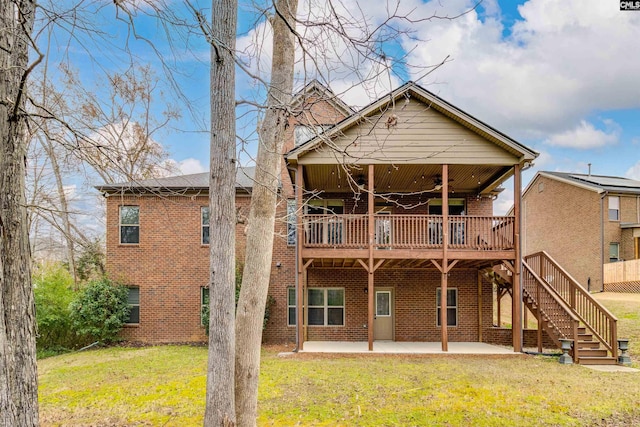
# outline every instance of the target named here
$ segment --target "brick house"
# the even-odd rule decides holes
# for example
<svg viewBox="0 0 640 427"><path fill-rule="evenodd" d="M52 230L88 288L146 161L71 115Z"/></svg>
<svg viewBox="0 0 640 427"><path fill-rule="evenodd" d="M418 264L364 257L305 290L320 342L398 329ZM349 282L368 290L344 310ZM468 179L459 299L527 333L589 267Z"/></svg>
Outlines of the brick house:
<svg viewBox="0 0 640 427"><path fill-rule="evenodd" d="M640 259L640 181L618 177L541 171L537 173L523 193L522 217L523 227L523 252L527 254L544 250L554 258L580 283L591 290L616 290L613 286L604 287L603 270L605 265L614 262Z"/></svg>
<svg viewBox="0 0 640 427"><path fill-rule="evenodd" d="M410 81L355 113L319 82L312 82L296 94L286 142L278 218L269 293L273 301L264 335L267 343L295 342L300 350L306 341L366 341L371 351L376 340L440 342L446 352L449 341L512 344L515 352L523 349L522 300L543 319L547 317L542 301L534 301L536 287L549 288L522 259L520 240L521 172L538 154ZM131 304L138 308L123 334L126 339L153 342L199 341L206 339L199 315L208 295L208 173L98 187L107 198L107 270L111 276L130 285ZM512 329L500 330L493 325L496 281L513 296ZM552 322L540 321L537 343L541 347L543 329L557 344L560 337L578 338L577 324L569 314ZM493 216L493 202L501 190L501 183L514 176L515 209L513 215ZM252 168L240 168L237 175L236 204L239 218L246 217L250 199ZM239 221L236 231L237 261L244 261L244 223ZM608 351L616 356L609 341Z"/></svg>

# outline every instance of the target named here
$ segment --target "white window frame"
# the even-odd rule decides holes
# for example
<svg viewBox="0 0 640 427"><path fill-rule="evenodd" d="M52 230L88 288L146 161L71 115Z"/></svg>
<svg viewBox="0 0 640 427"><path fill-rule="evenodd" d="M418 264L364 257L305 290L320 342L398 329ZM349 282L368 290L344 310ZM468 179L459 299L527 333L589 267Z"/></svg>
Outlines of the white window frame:
<svg viewBox="0 0 640 427"><path fill-rule="evenodd" d="M129 286L128 289L127 304L131 307L137 307L138 311L138 321L136 322L129 321L131 320L131 314L130 312L129 317L125 323L125 324L130 325L136 325L140 324L140 319L141 315L140 310L140 288L136 286ZM130 301L131 297L131 290L135 290L133 289L137 290L137 303L133 303Z"/></svg>
<svg viewBox="0 0 640 427"><path fill-rule="evenodd" d="M620 196L608 196L608 215L609 221L620 221Z"/></svg>
<svg viewBox="0 0 640 427"><path fill-rule="evenodd" d="M210 243L210 216L209 207L207 206L201 206L201 244L204 245L209 245ZM205 236L204 232L205 228L209 231L207 234L209 242L205 242L204 236ZM205 211L209 212L208 213L207 217L208 219L207 223L205 223Z"/></svg>
<svg viewBox="0 0 640 427"><path fill-rule="evenodd" d="M293 246L296 244L297 234L296 230L297 226L296 199L287 199L287 246Z"/></svg>
<svg viewBox="0 0 640 427"><path fill-rule="evenodd" d="M119 208L119 225L118 229L119 233L119 245L140 245L140 205L120 205ZM123 242L123 227L138 227L138 242ZM128 209L133 208L137 209L137 223L127 224L123 223L123 214L122 216L123 209Z"/></svg>
<svg viewBox="0 0 640 427"><path fill-rule="evenodd" d="M346 322L345 323L346 314L345 301L346 297L345 292L345 288L334 287L326 288L319 288L311 287L307 289L307 320L306 324L310 327L344 327ZM323 308L323 325L313 325L309 324L308 317L308 309L312 308ZM342 296L343 304L340 306L329 306L327 297L328 291L337 290L342 292ZM342 323L338 325L328 325L328 316L329 308L336 309L342 309ZM323 291L323 305L317 305L311 306L309 302L308 293L312 290L318 291Z"/></svg>
<svg viewBox="0 0 640 427"><path fill-rule="evenodd" d="M446 305L447 314L449 309L455 309L455 324L451 325L448 324L448 315L447 316L447 327L456 327L459 325L458 318L458 307L459 303L458 296L459 298L458 289L459 288L454 287L450 288L447 288L447 293L451 292L455 292L455 305L452 306ZM441 303L441 289L439 286L436 290L436 326L441 327L440 321L441 317L440 315ZM448 301L448 294L447 296L447 303Z"/></svg>
<svg viewBox="0 0 640 427"><path fill-rule="evenodd" d="M376 290L375 293L376 298L375 305L375 316L378 317L391 317L392 315L392 300L391 291L389 290ZM380 314L378 311L378 302L377 298L378 294L388 294L388 300L389 304L387 308L388 308L388 314Z"/></svg>
<svg viewBox="0 0 640 427"><path fill-rule="evenodd" d="M332 125L303 125L299 124L294 126L294 142L295 148L311 140L322 133Z"/></svg>
<svg viewBox="0 0 640 427"><path fill-rule="evenodd" d="M287 326L296 326L297 322L297 306L296 302L297 302L296 287L287 287ZM291 304L290 298L293 293L293 304ZM291 310L293 307L293 320L291 317Z"/></svg>

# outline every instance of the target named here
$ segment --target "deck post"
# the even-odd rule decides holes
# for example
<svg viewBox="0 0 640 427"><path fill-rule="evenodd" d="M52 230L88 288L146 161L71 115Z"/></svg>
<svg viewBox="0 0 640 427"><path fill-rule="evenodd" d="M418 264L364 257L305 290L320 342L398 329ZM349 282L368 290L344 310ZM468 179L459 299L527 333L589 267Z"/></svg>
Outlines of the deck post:
<svg viewBox="0 0 640 427"><path fill-rule="evenodd" d="M368 248L369 252L368 287L368 350L373 352L374 328L374 296L375 298L373 256L374 242L375 238L374 217L375 202L374 195L374 165L370 164L368 167L368 203L367 207L368 211L368 239L369 243Z"/></svg>
<svg viewBox="0 0 640 427"><path fill-rule="evenodd" d="M304 289L303 285L304 280L302 250L304 243L304 231L302 222L303 204L303 200L302 196L303 190L303 186L302 165L298 163L295 179L296 208L297 212L296 219L296 231L297 267L298 283L296 306L298 342L298 350L303 350L304 340Z"/></svg>
<svg viewBox="0 0 640 427"><path fill-rule="evenodd" d="M441 288L441 299L440 304L441 308L440 317L441 330L442 352L448 352L448 333L447 310L447 296L448 274L449 270L448 263L449 226L448 219L448 164L442 164L442 211L443 233L443 254L442 265Z"/></svg>
<svg viewBox="0 0 640 427"><path fill-rule="evenodd" d="M521 168L519 164L514 165L514 229L515 233L514 240L515 257L512 290L512 333L514 352L522 352L522 316L521 269L522 261L520 235L521 237L521 223L520 219L521 211Z"/></svg>
<svg viewBox="0 0 640 427"><path fill-rule="evenodd" d="M483 306L483 298L482 279L482 275L480 271L477 272L478 294L478 341L482 343L483 337L483 312L482 314Z"/></svg>

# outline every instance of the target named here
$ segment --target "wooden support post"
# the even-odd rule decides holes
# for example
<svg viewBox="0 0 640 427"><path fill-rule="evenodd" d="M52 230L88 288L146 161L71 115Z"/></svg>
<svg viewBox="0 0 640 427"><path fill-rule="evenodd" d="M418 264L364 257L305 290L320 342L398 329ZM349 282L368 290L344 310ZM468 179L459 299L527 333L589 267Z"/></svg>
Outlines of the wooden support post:
<svg viewBox="0 0 640 427"><path fill-rule="evenodd" d="M295 177L296 185L295 191L296 197L296 231L297 267L298 283L296 307L297 320L297 331L298 351L303 350L304 344L304 292L303 287L305 279L302 254L304 243L304 235L305 231L303 228L302 218L303 208L303 169L302 165L298 164Z"/></svg>
<svg viewBox="0 0 640 427"><path fill-rule="evenodd" d="M515 233L514 240L515 256L513 280L512 291L512 328L514 352L522 352L522 319L521 315L522 311L521 274L522 259L520 238L521 234L521 222L520 218L521 214L521 203L522 199L521 188L521 168L519 164L514 165L514 227Z"/></svg>
<svg viewBox="0 0 640 427"><path fill-rule="evenodd" d="M483 341L483 300L482 279L482 275L480 271L477 272L478 294L478 341L481 342Z"/></svg>
<svg viewBox="0 0 640 427"><path fill-rule="evenodd" d="M375 207L374 188L375 185L374 180L374 165L368 165L368 172L368 238L369 243L368 247L369 251L368 288L368 350L373 352L374 328L374 298L375 294L374 279L374 273L373 254L375 234L374 221L374 211Z"/></svg>
<svg viewBox="0 0 640 427"><path fill-rule="evenodd" d="M501 302L503 294L502 290L498 288L496 291L497 312L497 326L501 328Z"/></svg>
<svg viewBox="0 0 640 427"><path fill-rule="evenodd" d="M540 290L540 283L536 283L536 304L538 305L537 314L537 340L538 352L541 353L542 351L542 319L540 305L540 297L541 299Z"/></svg>
<svg viewBox="0 0 640 427"><path fill-rule="evenodd" d="M447 296L448 274L449 269L448 262L449 229L448 216L449 207L448 206L448 165L444 164L442 166L442 210L443 232L443 251L441 285L441 311L440 315L442 352L448 352L448 333L447 310Z"/></svg>

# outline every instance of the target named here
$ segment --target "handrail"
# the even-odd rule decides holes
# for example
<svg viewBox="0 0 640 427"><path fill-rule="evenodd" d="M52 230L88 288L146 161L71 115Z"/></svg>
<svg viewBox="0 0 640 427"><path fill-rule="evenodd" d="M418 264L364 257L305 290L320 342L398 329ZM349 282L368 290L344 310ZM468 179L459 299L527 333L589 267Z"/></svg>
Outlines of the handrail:
<svg viewBox="0 0 640 427"><path fill-rule="evenodd" d="M443 216L437 215L374 214L374 235L373 247L380 249L438 249L444 246L444 235ZM447 227L448 233L447 246L452 249L485 251L514 249L514 217L504 216L450 216ZM369 246L368 225L368 216L363 214L306 214L302 220L305 237L303 243L305 247L326 248L361 248Z"/></svg>
<svg viewBox="0 0 640 427"><path fill-rule="evenodd" d="M549 323L551 323L561 337L574 340L573 353L574 361L578 361L579 354L578 337L578 328L580 321L578 317L562 299L545 281L540 278L532 268L523 259L523 290L536 304L540 313L545 315Z"/></svg>
<svg viewBox="0 0 640 427"><path fill-rule="evenodd" d="M553 289L559 297L563 299L584 325L611 353L613 358L617 358L617 318L595 299L567 272L544 250L525 257L526 262L534 268L541 279Z"/></svg>

